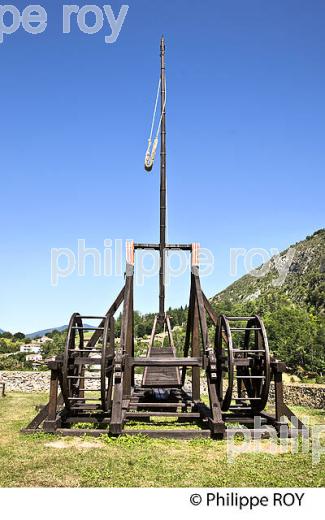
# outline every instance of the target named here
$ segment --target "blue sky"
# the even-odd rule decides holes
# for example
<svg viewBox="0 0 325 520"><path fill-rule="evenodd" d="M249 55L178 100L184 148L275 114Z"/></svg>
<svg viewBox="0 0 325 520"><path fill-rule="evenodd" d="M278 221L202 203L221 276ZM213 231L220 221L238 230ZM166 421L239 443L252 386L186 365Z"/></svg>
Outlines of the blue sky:
<svg viewBox="0 0 325 520"><path fill-rule="evenodd" d="M206 0L202 2L128 0L129 10L116 44L105 44L104 37L110 32L107 25L96 35L84 35L73 22L70 34L62 35L62 6L66 2L42 1L48 15L48 27L42 35L31 35L20 29L0 43L1 84L0 167L1 176L0 307L0 327L7 330L28 332L65 323L73 311L103 314L123 284L123 277L94 277L89 263L84 278L74 274L51 287L50 270L50 248L69 248L76 252L78 239L85 239L86 245L103 251L104 238L155 242L159 231L159 172L157 164L151 176L144 173L143 164L159 72L159 42L162 32L166 36L168 96L167 143L169 241L174 242L199 242L216 256L214 273L201 283L209 297L235 280L229 273L229 249L237 247L250 248L283 249L323 226L325 109L324 104L325 80L325 3L321 0L271 0ZM157 310L157 278L136 289L136 307L144 312ZM168 289L168 304L174 306L187 303L189 278L186 274ZM116 15L122 2L110 2ZM11 2L22 10L29 2ZM244 273L241 265L237 277Z"/></svg>

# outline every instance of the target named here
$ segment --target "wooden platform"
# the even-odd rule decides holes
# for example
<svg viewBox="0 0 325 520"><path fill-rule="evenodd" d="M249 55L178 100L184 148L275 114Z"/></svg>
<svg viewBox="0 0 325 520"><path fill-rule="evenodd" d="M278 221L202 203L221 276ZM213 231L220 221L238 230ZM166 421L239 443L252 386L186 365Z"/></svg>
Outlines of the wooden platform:
<svg viewBox="0 0 325 520"><path fill-rule="evenodd" d="M180 388L181 386L180 372L178 367L145 367L142 383L142 387L161 388ZM175 358L175 354L172 347L153 347L149 350L148 357L153 358Z"/></svg>

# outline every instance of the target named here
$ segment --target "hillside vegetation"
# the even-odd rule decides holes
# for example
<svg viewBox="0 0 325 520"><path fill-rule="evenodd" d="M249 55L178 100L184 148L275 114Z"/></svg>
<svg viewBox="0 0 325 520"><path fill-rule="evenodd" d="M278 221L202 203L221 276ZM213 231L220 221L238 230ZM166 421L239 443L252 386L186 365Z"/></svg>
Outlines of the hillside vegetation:
<svg viewBox="0 0 325 520"><path fill-rule="evenodd" d="M222 302L245 303L267 297L269 301L285 298L294 304L321 314L325 312L325 302L324 298L325 290L325 229L320 229L304 240L292 245L277 257L273 257L270 261L256 269L252 274L247 274L216 295L212 300L216 303Z"/></svg>
<svg viewBox="0 0 325 520"><path fill-rule="evenodd" d="M267 329L271 349L273 354L284 360L295 372L302 376L323 375L325 370L325 309L324 305L325 281L324 275L325 269L325 229L321 229L302 241L295 244L259 268L252 274L246 275L212 298L212 302L217 311L230 315L247 315L260 314L264 319Z"/></svg>

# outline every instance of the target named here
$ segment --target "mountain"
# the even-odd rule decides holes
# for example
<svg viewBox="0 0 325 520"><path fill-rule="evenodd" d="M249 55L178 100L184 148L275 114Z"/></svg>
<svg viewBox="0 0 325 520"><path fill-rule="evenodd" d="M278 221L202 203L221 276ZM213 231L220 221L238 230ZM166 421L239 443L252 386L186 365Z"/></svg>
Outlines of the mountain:
<svg viewBox="0 0 325 520"><path fill-rule="evenodd" d="M45 329L33 332L33 333L26 334L26 337L32 339L36 339L34 338L45 336L45 335L54 331L58 331L61 332L65 331L68 327L68 325L62 325L64 326L55 327L47 329ZM88 328L95 328L94 326L87 324L83 324Z"/></svg>
<svg viewBox="0 0 325 520"><path fill-rule="evenodd" d="M4 330L0 329L0 334L4 332Z"/></svg>
<svg viewBox="0 0 325 520"><path fill-rule="evenodd" d="M320 229L312 235L293 245L278 255L271 258L269 262L262 265L254 271L244 276L216 295L212 300L217 306L226 302L232 304L246 304L250 302L258 303L264 300L284 300L307 309L312 308L319 314L323 314L325 310L325 229Z"/></svg>
<svg viewBox="0 0 325 520"><path fill-rule="evenodd" d="M64 325L64 326L55 327L47 329L45 329L26 334L26 337L31 339L35 339L35 338L44 336L49 333L53 332L55 330L59 330L57 331L62 332L67 329L68 325Z"/></svg>

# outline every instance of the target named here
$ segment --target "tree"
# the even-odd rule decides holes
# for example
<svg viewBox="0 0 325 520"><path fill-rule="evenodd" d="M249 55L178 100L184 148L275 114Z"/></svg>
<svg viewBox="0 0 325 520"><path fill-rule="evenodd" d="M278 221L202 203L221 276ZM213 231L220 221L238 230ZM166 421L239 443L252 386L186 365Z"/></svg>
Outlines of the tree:
<svg viewBox="0 0 325 520"><path fill-rule="evenodd" d="M1 339L2 338L10 339L14 336L9 332L4 332L0 334Z"/></svg>
<svg viewBox="0 0 325 520"><path fill-rule="evenodd" d="M45 358L53 357L59 354L64 352L66 337L66 332L61 332L63 333L58 332L58 333L52 335L52 341L46 341L46 342L42 344L41 351L42 356Z"/></svg>
<svg viewBox="0 0 325 520"><path fill-rule="evenodd" d="M25 338L25 334L21 333L22 332L18 332L14 334L13 337L14 339L19 340L24 340Z"/></svg>

